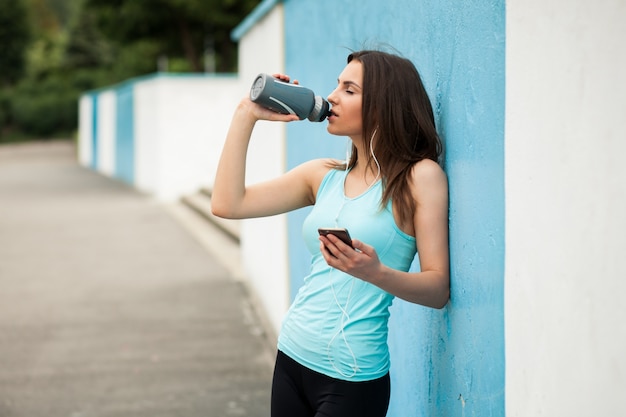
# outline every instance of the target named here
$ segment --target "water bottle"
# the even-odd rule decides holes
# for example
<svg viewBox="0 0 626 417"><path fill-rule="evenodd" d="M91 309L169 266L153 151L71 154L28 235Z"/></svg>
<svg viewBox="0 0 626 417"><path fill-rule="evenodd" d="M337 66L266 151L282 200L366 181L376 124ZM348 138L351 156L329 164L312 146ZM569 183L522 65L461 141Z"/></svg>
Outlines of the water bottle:
<svg viewBox="0 0 626 417"><path fill-rule="evenodd" d="M268 74L260 74L255 78L250 91L250 100L272 110L282 114L296 114L301 121L306 118L313 122L320 122L330 115L330 106L328 102L320 96L315 95L313 91L309 89L296 84L292 84L280 80Z"/></svg>

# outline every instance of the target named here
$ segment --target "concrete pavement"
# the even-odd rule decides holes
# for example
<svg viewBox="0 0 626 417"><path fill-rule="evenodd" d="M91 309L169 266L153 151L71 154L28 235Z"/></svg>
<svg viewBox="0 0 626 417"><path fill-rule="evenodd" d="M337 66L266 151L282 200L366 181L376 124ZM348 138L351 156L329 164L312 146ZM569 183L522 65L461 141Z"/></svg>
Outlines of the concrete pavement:
<svg viewBox="0 0 626 417"><path fill-rule="evenodd" d="M188 231L198 229L186 220L192 219L179 207L167 207L125 185L77 165L73 146L68 141L0 146L0 417L157 417L268 416L273 350L238 276L237 250L217 232L193 236Z"/></svg>

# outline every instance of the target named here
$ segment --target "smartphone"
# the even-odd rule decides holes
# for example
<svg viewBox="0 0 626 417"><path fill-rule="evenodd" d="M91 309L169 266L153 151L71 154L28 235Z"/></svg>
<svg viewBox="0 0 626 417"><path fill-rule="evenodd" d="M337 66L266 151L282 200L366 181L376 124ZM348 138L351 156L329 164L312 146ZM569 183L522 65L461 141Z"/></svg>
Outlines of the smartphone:
<svg viewBox="0 0 626 417"><path fill-rule="evenodd" d="M327 235L331 234L337 237L343 242L352 248L352 240L349 233L347 229L343 228L319 228L318 233L323 236L327 236Z"/></svg>

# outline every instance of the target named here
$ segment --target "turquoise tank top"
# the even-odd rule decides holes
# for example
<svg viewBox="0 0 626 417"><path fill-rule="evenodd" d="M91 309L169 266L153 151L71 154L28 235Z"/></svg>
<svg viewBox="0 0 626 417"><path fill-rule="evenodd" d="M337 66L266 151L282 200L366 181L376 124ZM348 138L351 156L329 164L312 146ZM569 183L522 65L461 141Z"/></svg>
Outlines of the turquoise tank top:
<svg viewBox="0 0 626 417"><path fill-rule="evenodd" d="M389 310L394 296L373 285L328 266L319 250L318 227L346 227L352 237L374 247L382 263L394 269L408 271L416 253L415 239L400 230L394 220L390 202L384 209L380 208L382 186L380 180L362 194L354 198L346 198L344 190L345 172L331 169L322 180L318 191L315 205L303 224L303 236L311 256L311 272L305 279L284 319L278 341L278 349L309 369L339 379L353 381L369 381L383 376L389 371L390 363L387 342Z"/></svg>

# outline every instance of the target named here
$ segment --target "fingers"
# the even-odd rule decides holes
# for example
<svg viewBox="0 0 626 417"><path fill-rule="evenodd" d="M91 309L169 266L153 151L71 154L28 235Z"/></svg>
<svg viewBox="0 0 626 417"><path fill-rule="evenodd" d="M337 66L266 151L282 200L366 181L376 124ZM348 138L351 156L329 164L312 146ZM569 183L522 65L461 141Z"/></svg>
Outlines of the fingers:
<svg viewBox="0 0 626 417"><path fill-rule="evenodd" d="M331 267L367 282L370 282L378 276L380 276L382 263L381 265L376 251L373 247L355 239L352 240L353 247L347 245L333 235L320 236L320 250L327 264Z"/></svg>
<svg viewBox="0 0 626 417"><path fill-rule="evenodd" d="M352 242L354 248L357 252L361 252L371 257L375 255L375 249L371 246L364 243L356 239L353 239Z"/></svg>
<svg viewBox="0 0 626 417"><path fill-rule="evenodd" d="M333 235L319 236L320 244L320 249L328 264L341 270L347 270L354 262L353 257L356 253L355 249L346 244L335 236Z"/></svg>
<svg viewBox="0 0 626 417"><path fill-rule="evenodd" d="M287 122L298 121L300 120L298 116L293 114L284 114L273 111L268 109L262 108L262 112L261 110L259 119L270 121L278 121Z"/></svg>
<svg viewBox="0 0 626 417"><path fill-rule="evenodd" d="M275 73L271 75L275 78L285 82L289 82L290 81L290 77L288 75L280 73Z"/></svg>
<svg viewBox="0 0 626 417"><path fill-rule="evenodd" d="M246 107L251 114L258 120L277 121L287 122L296 121L300 120L298 116L294 114L282 114L266 108L263 106L250 100L249 97L244 97L242 100L241 105Z"/></svg>
<svg viewBox="0 0 626 417"><path fill-rule="evenodd" d="M290 78L288 75L279 73L273 73L272 76L284 82L290 83ZM294 84L299 84L298 80L294 80L293 83Z"/></svg>

